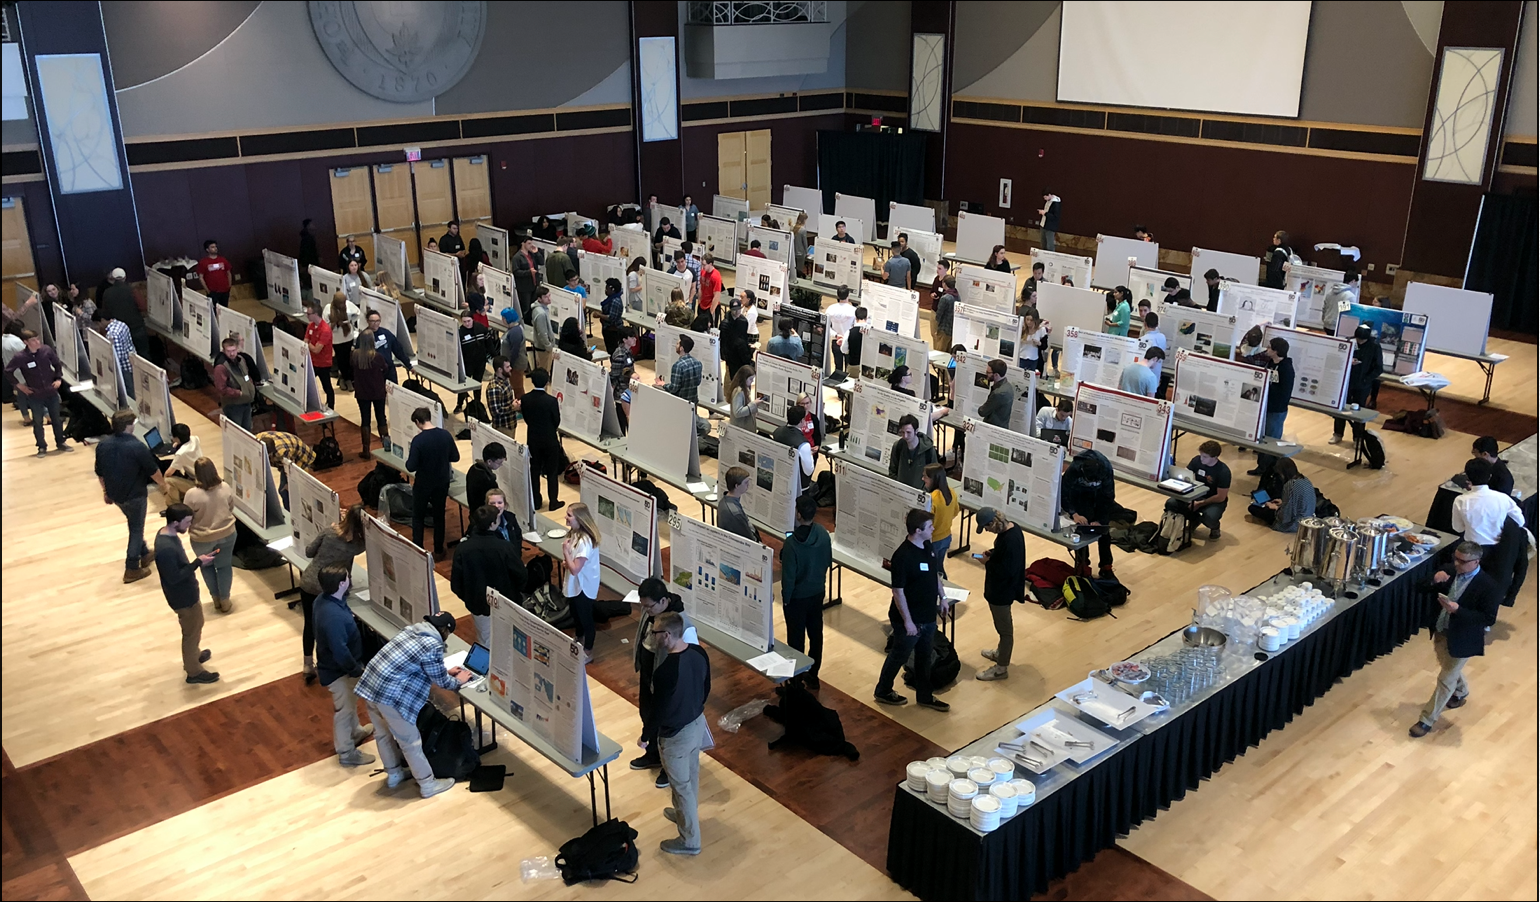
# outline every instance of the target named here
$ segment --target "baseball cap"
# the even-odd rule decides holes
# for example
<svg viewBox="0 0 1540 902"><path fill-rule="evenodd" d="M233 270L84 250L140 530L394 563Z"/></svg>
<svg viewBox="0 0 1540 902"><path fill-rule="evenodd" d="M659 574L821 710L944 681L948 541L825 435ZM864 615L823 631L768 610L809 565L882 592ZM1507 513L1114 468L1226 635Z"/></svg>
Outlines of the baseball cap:
<svg viewBox="0 0 1540 902"><path fill-rule="evenodd" d="M126 279L126 272L121 268L114 268L110 274L110 278L115 281Z"/></svg>
<svg viewBox="0 0 1540 902"><path fill-rule="evenodd" d="M985 506L979 509L976 515L975 531L981 533L995 521L1000 515L998 511L992 507Z"/></svg>
<svg viewBox="0 0 1540 902"><path fill-rule="evenodd" d="M424 621L434 626L442 632L453 632L456 625L453 615L446 612L438 612L440 613L431 614L424 616Z"/></svg>

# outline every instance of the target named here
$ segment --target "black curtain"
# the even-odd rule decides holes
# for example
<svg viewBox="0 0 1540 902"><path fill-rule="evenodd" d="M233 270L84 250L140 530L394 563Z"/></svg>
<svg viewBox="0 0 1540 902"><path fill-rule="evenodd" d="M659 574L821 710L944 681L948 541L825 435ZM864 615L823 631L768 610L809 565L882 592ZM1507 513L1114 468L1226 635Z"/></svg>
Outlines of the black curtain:
<svg viewBox="0 0 1540 902"><path fill-rule="evenodd" d="M835 193L873 198L878 218L885 220L890 202L918 205L923 203L926 153L926 139L922 133L905 133L818 131L819 184L826 210L835 210ZM869 238L876 237L875 224L868 223Z"/></svg>
<svg viewBox="0 0 1540 902"><path fill-rule="evenodd" d="M1469 270L1464 287L1468 290L1490 292L1494 297L1491 328L1537 335L1537 310L1540 306L1540 288L1537 284L1537 243L1540 239L1537 229L1537 199L1535 195L1509 195L1487 194L1484 200L1472 250Z"/></svg>

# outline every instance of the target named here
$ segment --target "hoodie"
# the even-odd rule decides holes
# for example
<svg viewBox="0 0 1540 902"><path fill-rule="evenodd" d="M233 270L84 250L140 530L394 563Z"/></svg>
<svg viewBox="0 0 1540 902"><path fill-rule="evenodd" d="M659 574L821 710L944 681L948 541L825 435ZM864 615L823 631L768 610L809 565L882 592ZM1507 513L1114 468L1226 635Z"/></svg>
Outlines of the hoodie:
<svg viewBox="0 0 1540 902"><path fill-rule="evenodd" d="M890 478L915 488L921 488L923 472L927 465L940 462L930 437L922 434L912 450L901 436L893 444L888 474Z"/></svg>
<svg viewBox="0 0 1540 902"><path fill-rule="evenodd" d="M783 601L789 602L793 599L819 597L824 590L826 575L832 564L831 540L828 532L819 524L800 525L785 539L781 551L782 583Z"/></svg>

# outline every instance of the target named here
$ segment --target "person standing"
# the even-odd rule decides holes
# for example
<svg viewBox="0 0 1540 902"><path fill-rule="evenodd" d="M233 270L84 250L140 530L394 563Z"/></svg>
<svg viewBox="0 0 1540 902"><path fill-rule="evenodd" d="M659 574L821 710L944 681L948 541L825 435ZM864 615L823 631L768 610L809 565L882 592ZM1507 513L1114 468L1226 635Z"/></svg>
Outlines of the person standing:
<svg viewBox="0 0 1540 902"><path fill-rule="evenodd" d="M565 519L568 535L563 539L562 552L567 574L564 591L577 623L577 636L582 642L586 662L592 662L596 630L593 607L600 585L599 531L588 506L577 502L568 508Z"/></svg>
<svg viewBox="0 0 1540 902"><path fill-rule="evenodd" d="M650 721L644 721L644 734L650 731L657 735L661 762L668 777L674 805L664 811L665 818L678 825L678 837L662 841L659 848L670 854L697 856L702 848L697 806L699 789L699 757L702 750L712 745L704 707L710 693L711 678L709 657L701 646L685 641L685 621L679 614L665 613L654 621L648 637L662 659L653 676L654 701Z"/></svg>
<svg viewBox="0 0 1540 902"><path fill-rule="evenodd" d="M327 592L320 578L322 571L335 566L350 574L357 555L365 553L364 522L364 509L362 504L355 503L345 511L338 522L322 528L304 549L309 562L300 575L300 600L303 618L302 639L302 669L306 684L314 682L317 674L314 656L316 641L315 604L319 596Z"/></svg>
<svg viewBox="0 0 1540 902"><path fill-rule="evenodd" d="M103 309L99 309L93 316L92 322L112 346L118 367L118 378L128 398L134 399L136 390L132 376L131 356L137 351L128 325Z"/></svg>
<svg viewBox="0 0 1540 902"><path fill-rule="evenodd" d="M831 347L833 354L834 371L844 373L848 367L846 349L850 333L855 321L855 307L849 301L850 289L844 285L837 287L835 303L825 310L827 327L831 336Z"/></svg>
<svg viewBox="0 0 1540 902"><path fill-rule="evenodd" d="M933 514L921 509L912 509L906 516L906 538L890 557L892 598L888 617L892 627L891 644L880 673L874 696L879 703L896 706L906 704L908 699L893 690L894 681L903 665L914 655L916 701L920 706L943 712L949 711L950 705L934 697L930 683L932 654L937 616L945 616L950 606L944 595L938 560L930 542L934 525Z"/></svg>
<svg viewBox="0 0 1540 902"><path fill-rule="evenodd" d="M759 408L759 401L754 392L754 382L756 375L755 367L746 365L738 368L728 382L725 393L728 399L730 421L731 425L750 431L756 431Z"/></svg>
<svg viewBox="0 0 1540 902"><path fill-rule="evenodd" d="M534 351L535 366L549 372L552 358L552 351L557 343L549 320L549 310L551 299L547 286L541 285L535 289L535 302L531 309L529 319L532 331L531 340Z"/></svg>
<svg viewBox="0 0 1540 902"><path fill-rule="evenodd" d="M229 261L219 254L217 242L210 238L203 243L203 256L196 263L195 270L210 298L217 306L228 307L231 288L231 270Z"/></svg>
<svg viewBox="0 0 1540 902"><path fill-rule="evenodd" d="M472 534L459 543L454 554L451 575L451 590L465 605L474 622L477 642L487 648L491 646L491 621L487 590L495 589L515 605L520 604L527 573L521 554L521 545L505 540L494 528L499 518L499 511L491 506L483 504L472 508Z"/></svg>
<svg viewBox="0 0 1540 902"><path fill-rule="evenodd" d="M737 304L730 304L719 328L720 344L720 355L729 376L738 372L743 368L752 366L754 358L754 351L750 341L750 326L743 314L743 308Z"/></svg>
<svg viewBox="0 0 1540 902"><path fill-rule="evenodd" d="M353 235L346 235L345 240L345 245L339 253L338 262L338 273L348 272L350 263L356 262L362 271L367 265L368 259L362 248L357 244Z"/></svg>
<svg viewBox="0 0 1540 902"><path fill-rule="evenodd" d="M204 619L195 570L212 562L213 554L204 554L192 561L187 559L181 538L192 526L193 512L184 504L171 504L163 512L167 525L157 533L155 540L155 559L165 600L178 617L182 638L181 647L186 684L206 684L216 682L220 674L205 669L203 665L211 656L211 651L201 648L201 635Z"/></svg>
<svg viewBox="0 0 1540 902"><path fill-rule="evenodd" d="M501 442L492 441L483 446L482 459L473 462L466 476L467 496L467 508L473 512L485 504L486 494L498 486L497 472L507 463L507 450Z"/></svg>
<svg viewBox="0 0 1540 902"><path fill-rule="evenodd" d="M613 352L618 344L618 332L624 324L625 303L624 290L621 280L614 277L606 279L604 286L604 296L600 302L601 334L606 350Z"/></svg>
<svg viewBox="0 0 1540 902"><path fill-rule="evenodd" d="M985 401L978 409L978 415L987 424L1002 428L1009 428L1016 393L1014 388L1007 379L1008 365L1004 360L995 359L990 361L987 370L987 378L989 382L989 391Z"/></svg>
<svg viewBox="0 0 1540 902"><path fill-rule="evenodd" d="M1108 292L1108 313L1104 320L1106 334L1127 337L1131 320L1131 311L1127 299L1117 297L1115 292Z"/></svg>
<svg viewBox="0 0 1540 902"><path fill-rule="evenodd" d="M1120 374L1119 389L1125 392L1146 397L1155 397L1159 386L1159 376L1154 370L1164 358L1164 350L1151 344L1146 351L1143 360L1136 360L1127 365Z"/></svg>
<svg viewBox="0 0 1540 902"><path fill-rule="evenodd" d="M796 449L799 461L801 478L799 492L806 492L811 486L811 478L815 464L813 448L810 440L799 426L807 416L807 408L799 404L786 409L786 422L775 430L772 437L775 441Z"/></svg>
<svg viewBox="0 0 1540 902"><path fill-rule="evenodd" d="M354 391L353 380L352 351L357 340L358 306L348 300L344 292L336 292L331 300L325 317L332 334L333 358L339 377L339 387L348 391Z"/></svg>
<svg viewBox="0 0 1540 902"><path fill-rule="evenodd" d="M358 458L366 460L370 458L371 434L371 416L376 421L382 448L389 450L390 444L385 400L386 396L387 369L390 365L389 360L377 350L375 333L366 330L360 337L357 347L350 351L352 359L352 385L360 416L361 450Z"/></svg>
<svg viewBox="0 0 1540 902"><path fill-rule="evenodd" d="M129 529L123 583L131 583L149 576L149 550L144 539L144 524L147 511L147 484L152 480L165 492L165 482L155 457L145 444L132 434L137 417L132 411L118 410L111 418L112 433L96 446L95 471L102 489L104 503L116 505L125 517Z"/></svg>
<svg viewBox="0 0 1540 902"><path fill-rule="evenodd" d="M366 313L367 332L373 336L373 346L384 360L385 380L395 384L398 380L395 364L398 360L410 376L414 372L412 359L394 332L384 326L381 315L378 311L371 309ZM359 343L363 343L362 335Z"/></svg>
<svg viewBox="0 0 1540 902"><path fill-rule="evenodd" d="M62 452L73 452L73 448L68 445L61 416L59 391L63 378L62 364L54 349L45 345L38 333L25 328L19 333L24 345L5 366L6 377L14 380L14 373L21 372L22 380L14 385L31 421L38 457L44 457L47 452L44 430L45 423L51 423L56 448Z"/></svg>
<svg viewBox="0 0 1540 902"><path fill-rule="evenodd" d="M980 508L976 521L976 533L990 532L995 535L993 547L982 554L985 571L984 597L989 607L998 638L997 648L982 650L980 655L994 664L977 673L975 678L980 681L995 681L1007 678L1014 645L1014 630L1011 605L1024 601L1026 593L1025 571L1027 566L1023 529L992 507Z"/></svg>
<svg viewBox="0 0 1540 902"><path fill-rule="evenodd" d="M1043 249L1051 252L1056 250L1056 234L1058 230L1061 208L1061 198L1054 194L1046 186L1043 191L1043 206L1037 211L1040 218L1039 224L1041 231Z"/></svg>
<svg viewBox="0 0 1540 902"><path fill-rule="evenodd" d="M832 547L828 531L814 521L818 508L815 498L803 493L795 501L795 529L786 536L781 548L783 612L786 624L788 645L808 654L813 663L802 679L810 692L820 689L819 675L823 650L823 606L827 573L832 565Z"/></svg>
<svg viewBox="0 0 1540 902"><path fill-rule="evenodd" d="M684 227L686 240L693 243L697 241L698 223L700 212L690 195L685 195L681 205L684 212Z"/></svg>
<svg viewBox="0 0 1540 902"><path fill-rule="evenodd" d="M804 353L804 348L801 338L793 332L793 321L788 317L782 317L777 325L778 334L771 338L766 346L766 353L790 360L801 361Z"/></svg>
<svg viewBox="0 0 1540 902"><path fill-rule="evenodd" d="M699 405L698 390L703 378L702 364L691 355L695 340L690 336L681 334L676 343L676 358L672 365L667 383L659 376L655 382L669 393L687 400L694 406Z"/></svg>
<svg viewBox="0 0 1540 902"><path fill-rule="evenodd" d="M939 463L938 455L930 438L922 432L917 418L912 414L904 414L899 420L899 438L895 440L891 451L888 472L890 478L914 488L921 488L925 469L929 465Z"/></svg>
<svg viewBox="0 0 1540 902"><path fill-rule="evenodd" d="M545 476L550 502L549 511L559 510L565 503L557 499L559 482L567 463L559 432L561 413L558 401L546 391L550 373L538 367L531 375L532 388L517 404L526 426L526 438L530 453L530 483L536 511L544 506L540 489L540 477Z"/></svg>
<svg viewBox="0 0 1540 902"><path fill-rule="evenodd" d="M960 509L958 497L953 493L944 467L938 463L925 466L921 489L927 492L931 499L934 521L932 542L942 573L946 575L946 558L953 540L953 525Z"/></svg>
<svg viewBox="0 0 1540 902"><path fill-rule="evenodd" d="M1344 272L1344 281L1333 284L1323 301L1323 311L1328 317L1334 312L1338 315L1349 312L1350 306L1360 303L1359 298L1360 287L1359 282L1360 276L1356 269L1349 269Z"/></svg>
<svg viewBox="0 0 1540 902"><path fill-rule="evenodd" d="M523 320L529 321L533 306L536 302L536 289L540 286L542 273L544 268L544 252L537 247L532 236L526 234L520 239L519 250L514 256L512 272L522 307Z"/></svg>
<svg viewBox="0 0 1540 902"><path fill-rule="evenodd" d="M1432 730L1446 708L1460 708L1467 703L1470 690L1463 671L1470 658L1484 655L1485 630L1496 623L1501 594L1497 582L1480 568L1484 552L1480 545L1466 541L1456 546L1451 563L1435 572L1429 580L1418 587L1426 593L1435 594L1438 606L1429 625L1440 672L1433 694L1423 708L1417 721L1408 731L1412 738L1423 738Z"/></svg>
<svg viewBox="0 0 1540 902"><path fill-rule="evenodd" d="M902 253L903 247L902 243L895 239L890 244L890 255L883 265L884 279L885 284L907 290L913 287L914 271L909 260Z"/></svg>
<svg viewBox="0 0 1540 902"><path fill-rule="evenodd" d="M110 274L111 284L103 294L98 310L125 324L129 330L133 346L141 356L149 357L148 333L144 317L139 307L133 288L126 281L126 275L123 269L115 267ZM132 372L125 364L124 373Z"/></svg>
<svg viewBox="0 0 1540 902"><path fill-rule="evenodd" d="M468 311L462 311L458 333L461 350L461 354L467 380L477 382L477 387L470 392L458 394L455 414L463 412L468 399L473 398L476 402L481 402L482 390L480 383L484 380L487 360L488 327L475 321L473 314Z"/></svg>
<svg viewBox="0 0 1540 902"><path fill-rule="evenodd" d="M1371 327L1362 323L1355 329L1354 338L1355 345L1352 355L1346 400L1351 405L1358 406L1367 404L1370 394L1383 372L1383 355L1378 343L1374 341ZM1340 444L1348 421L1346 418L1334 418L1333 431L1329 444ZM1353 419L1352 424L1355 445L1364 433L1365 427L1362 421Z"/></svg>
<svg viewBox="0 0 1540 902"><path fill-rule="evenodd" d="M486 404L491 423L494 427L511 435L516 427L517 402L524 395L515 393L511 378L515 371L513 366L505 356L499 354L492 359L493 377L486 391Z"/></svg>
<svg viewBox="0 0 1540 902"><path fill-rule="evenodd" d="M223 415L250 433L253 427L252 407L256 394L256 382L248 364L239 351L239 341L234 338L225 338L221 344L221 356L214 367L213 380Z"/></svg>
<svg viewBox="0 0 1540 902"><path fill-rule="evenodd" d="M451 219L447 224L445 233L438 241L438 252L461 259L467 257L468 253L465 243L460 234L460 227L457 220Z"/></svg>
<svg viewBox="0 0 1540 902"><path fill-rule="evenodd" d="M355 617L345 601L351 587L351 565L331 564L320 569L316 575L317 585L321 591L315 599L314 627L318 648L318 673L321 684L329 690L333 704L333 734L334 750L342 767L356 767L372 763L377 759L357 749L357 745L374 734L374 725L363 726L359 723L355 687L364 670L361 634ZM307 672L307 684L317 675Z"/></svg>
<svg viewBox="0 0 1540 902"><path fill-rule="evenodd" d="M431 516L434 530L434 555L441 558L445 552L447 526L444 516L445 506L452 476L452 463L459 460L459 451L453 437L447 430L433 425L432 412L426 407L418 407L410 417L418 430L411 442L405 468L413 474L413 500L412 541L419 547L424 547L424 521Z"/></svg>
<svg viewBox="0 0 1540 902"><path fill-rule="evenodd" d="M1222 448L1218 441L1208 440L1200 445L1198 455L1189 461L1187 467L1210 492L1198 501L1188 502L1178 498L1169 498L1164 509L1182 514L1186 519L1183 540L1184 547L1190 540L1198 524L1208 527L1210 541L1220 538L1220 521L1226 509L1232 478L1230 468L1220 460Z"/></svg>
<svg viewBox="0 0 1540 902"><path fill-rule="evenodd" d="M709 252L703 255L698 285L698 309L711 317L713 325L721 320L721 306L717 300L723 289L722 276L715 266L715 256Z"/></svg>
<svg viewBox="0 0 1540 902"><path fill-rule="evenodd" d="M932 332L933 346L936 350L950 351L953 344L955 310L958 299L955 276L947 276L943 283L943 290L936 298L934 303Z"/></svg>
<svg viewBox="0 0 1540 902"><path fill-rule="evenodd" d="M757 528L753 525L743 507L741 500L752 486L750 471L739 466L732 466L726 473L724 479L725 492L722 497L719 509L717 526L723 530L755 542L761 542L761 537Z"/></svg>
<svg viewBox="0 0 1540 902"><path fill-rule="evenodd" d="M909 277L909 288L916 289L920 286L922 279L922 262L918 254L909 244L909 237L907 233L902 232L898 234L899 248L899 254L910 262Z"/></svg>
<svg viewBox="0 0 1540 902"><path fill-rule="evenodd" d="M680 596L669 592L666 583L654 576L643 580L638 588L639 604L638 626L633 645L633 665L638 675L639 689L638 707L644 728L637 744L643 754L629 762L630 770L660 769L654 784L659 789L670 786L667 771L661 770L662 762L656 731L656 721L650 717L655 703L654 696L653 679L658 666L664 662L664 656L657 654L656 644L651 641L650 633L657 618L666 613L678 614L684 620L687 640L693 629Z"/></svg>
<svg viewBox="0 0 1540 902"><path fill-rule="evenodd" d="M546 255L544 264L545 280L547 284L565 287L568 283L569 278L577 274L578 270L572 258L570 249L571 239L563 235L557 242L556 250Z"/></svg>
<svg viewBox="0 0 1540 902"><path fill-rule="evenodd" d="M1069 514L1077 527L1101 527L1098 539L1098 575L1102 578L1113 578L1113 559L1107 526L1122 510L1116 500L1114 475L1110 463L1103 454L1094 450L1085 450L1075 455L1061 477L1060 504L1063 513ZM1075 551L1076 572L1081 575L1089 575L1089 546L1083 543Z"/></svg>
<svg viewBox="0 0 1540 902"><path fill-rule="evenodd" d="M1264 354L1269 370L1269 384L1266 396L1265 424L1264 437L1281 440L1295 382L1295 370L1293 362L1289 357L1290 345L1283 337L1274 337L1269 341ZM1248 471L1248 475L1266 476L1280 459L1273 455L1259 453L1257 467Z"/></svg>
<svg viewBox="0 0 1540 902"><path fill-rule="evenodd" d="M1493 464L1479 458L1472 458L1466 462L1463 472L1470 487L1453 501L1451 516L1452 529L1462 535L1465 540L1481 546L1489 554L1495 550L1501 538L1505 520L1511 519L1520 527L1524 526L1524 514L1511 496L1494 491L1490 486ZM1500 578L1499 587L1507 582Z"/></svg>
<svg viewBox="0 0 1540 902"><path fill-rule="evenodd" d="M455 629L454 617L446 612L427 615L423 622L411 624L396 635L369 661L356 685L354 694L365 701L371 722L386 726L374 733L388 788L398 787L409 774L417 781L421 797L426 799L454 787L454 778L436 778L422 748L422 738L417 726L417 715L428 702L431 685L454 691L477 676L474 672L458 667L445 669L446 639Z"/></svg>
<svg viewBox="0 0 1540 902"><path fill-rule="evenodd" d="M511 365L506 377L515 399L522 399L525 392L525 373L530 369L523 324L517 312L509 308L501 313L506 327L500 346L501 355ZM494 379L498 368L494 363Z"/></svg>
<svg viewBox="0 0 1540 902"><path fill-rule="evenodd" d="M335 408L335 394L331 378L331 370L334 352L331 327L324 321L319 304L310 300L304 306L307 322L305 334L305 342L310 355L314 371L319 380L324 391L326 408L330 410Z"/></svg>
<svg viewBox="0 0 1540 902"><path fill-rule="evenodd" d="M1514 489L1514 478L1506 461L1499 457L1499 444L1493 436L1481 436L1473 441L1471 453L1474 458L1484 460L1493 466L1489 485L1492 490L1504 495L1512 496Z"/></svg>
<svg viewBox="0 0 1540 902"><path fill-rule="evenodd" d="M211 458L201 457L194 464L195 485L186 492L184 503L193 513L190 538L194 554L212 558L201 570L216 611L229 614L233 609L231 598L233 582L233 554L236 541L237 524L234 511L234 493L222 479L217 465Z"/></svg>
<svg viewBox="0 0 1540 902"><path fill-rule="evenodd" d="M1290 239L1287 232L1281 230L1274 233L1269 247L1266 253L1266 276L1263 284L1266 288L1285 289L1286 270L1293 252L1289 244Z"/></svg>

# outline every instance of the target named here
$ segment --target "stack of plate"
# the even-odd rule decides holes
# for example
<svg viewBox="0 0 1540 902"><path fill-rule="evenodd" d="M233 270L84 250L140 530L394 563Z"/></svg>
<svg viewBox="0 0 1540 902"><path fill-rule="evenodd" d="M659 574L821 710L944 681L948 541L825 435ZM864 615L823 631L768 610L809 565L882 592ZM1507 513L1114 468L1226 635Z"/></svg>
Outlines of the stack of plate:
<svg viewBox="0 0 1540 902"><path fill-rule="evenodd" d="M978 795L978 786L970 780L964 779L955 779L950 782L947 803L949 812L956 818L966 818L970 816L972 802Z"/></svg>
<svg viewBox="0 0 1540 902"><path fill-rule="evenodd" d="M1002 813L1002 805L1000 800L990 795L981 795L974 798L971 803L970 822L974 827L982 832L990 832L997 828L1000 824Z"/></svg>
<svg viewBox="0 0 1540 902"><path fill-rule="evenodd" d="M952 777L947 770L938 768L928 771L925 776L927 796L929 800L937 804L946 804L948 799L948 790Z"/></svg>
<svg viewBox="0 0 1540 902"><path fill-rule="evenodd" d="M1010 781L1010 785L1016 789L1016 797L1018 810L1029 806L1035 802L1035 785L1028 780L1018 778Z"/></svg>
<svg viewBox="0 0 1540 902"><path fill-rule="evenodd" d="M926 776L932 768L924 761L915 761L908 764L906 769L907 783L908 787L916 791L923 792L927 790Z"/></svg>
<svg viewBox="0 0 1540 902"><path fill-rule="evenodd" d="M990 786L989 794L1000 802L1000 819L1007 819L1014 816L1017 810L1017 790L1010 782L1000 782Z"/></svg>
<svg viewBox="0 0 1540 902"><path fill-rule="evenodd" d="M926 764L932 769L946 769L946 758L937 756L939 757L932 757L926 760Z"/></svg>
<svg viewBox="0 0 1540 902"><path fill-rule="evenodd" d="M954 778L961 779L966 777L968 770L972 768L971 758L964 756L952 756L946 760L946 767L954 776Z"/></svg>
<svg viewBox="0 0 1540 902"><path fill-rule="evenodd" d="M1000 757L994 757L987 760L986 766L997 774L997 781L1007 780L1014 776L1015 770L1015 766L1013 762L1006 758Z"/></svg>
<svg viewBox="0 0 1540 902"><path fill-rule="evenodd" d="M996 772L986 767L975 767L968 771L967 778L979 786L981 790L986 789L994 783L998 778Z"/></svg>

